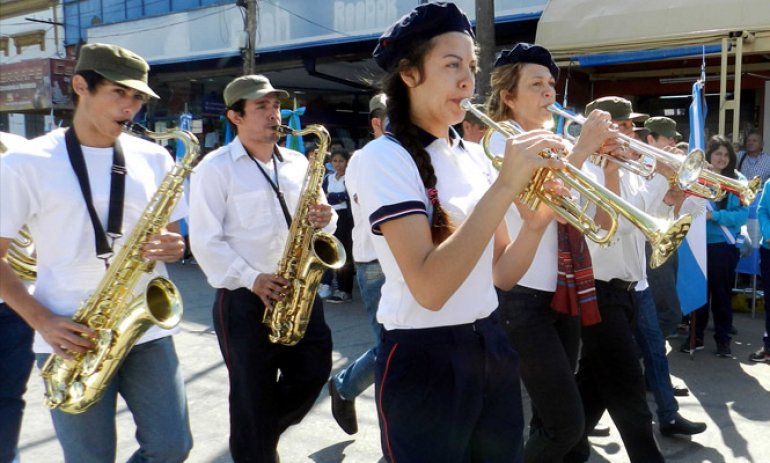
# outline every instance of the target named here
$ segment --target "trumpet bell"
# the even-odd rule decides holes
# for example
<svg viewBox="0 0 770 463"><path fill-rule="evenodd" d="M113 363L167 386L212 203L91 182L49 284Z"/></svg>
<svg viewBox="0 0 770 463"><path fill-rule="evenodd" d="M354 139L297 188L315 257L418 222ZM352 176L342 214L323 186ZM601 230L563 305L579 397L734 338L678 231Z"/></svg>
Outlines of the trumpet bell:
<svg viewBox="0 0 770 463"><path fill-rule="evenodd" d="M675 221L663 232L658 233L656 237L648 236L652 249L652 253L649 261L650 268L656 268L663 264L677 249L686 236L691 226L692 218L690 215L685 215Z"/></svg>
<svg viewBox="0 0 770 463"><path fill-rule="evenodd" d="M681 189L687 189L689 186L697 183L705 161L705 153L700 149L694 149L686 155L677 172L677 183Z"/></svg>

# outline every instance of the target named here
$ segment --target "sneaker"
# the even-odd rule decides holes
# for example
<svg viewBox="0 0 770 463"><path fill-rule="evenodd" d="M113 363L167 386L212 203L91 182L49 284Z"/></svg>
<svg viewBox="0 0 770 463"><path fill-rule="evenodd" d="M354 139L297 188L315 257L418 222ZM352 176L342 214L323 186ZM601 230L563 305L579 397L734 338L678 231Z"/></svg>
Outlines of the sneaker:
<svg viewBox="0 0 770 463"><path fill-rule="evenodd" d="M679 351L683 353L691 353L691 351L697 351L702 350L704 349L704 345L703 341L697 340L696 340L694 349L691 349L689 340L687 340L680 346Z"/></svg>
<svg viewBox="0 0 770 463"><path fill-rule="evenodd" d="M336 290L332 296L327 299L328 302L335 303L343 303L350 302L352 299L350 294L342 291Z"/></svg>
<svg viewBox="0 0 770 463"><path fill-rule="evenodd" d="M318 296L323 299L329 298L332 294L331 288L329 285L325 284L320 284L318 290Z"/></svg>
<svg viewBox="0 0 770 463"><path fill-rule="evenodd" d="M356 434L358 430L355 406L355 400L347 400L341 397L337 390L333 376L328 382L328 388L331 399L332 416L343 431L350 435Z"/></svg>
<svg viewBox="0 0 770 463"><path fill-rule="evenodd" d="M770 350L763 348L758 351L749 355L749 360L755 362L770 362Z"/></svg>
<svg viewBox="0 0 770 463"><path fill-rule="evenodd" d="M684 397L689 396L689 390L687 387L681 386L672 386L672 389L674 396L679 397Z"/></svg>
<svg viewBox="0 0 770 463"><path fill-rule="evenodd" d="M717 346L716 356L724 358L732 358L731 350L730 348L730 344L728 343L718 343Z"/></svg>
<svg viewBox="0 0 770 463"><path fill-rule="evenodd" d="M672 436L677 434L684 435L692 435L701 433L705 431L707 427L706 423L696 422L692 422L682 417L681 415L677 414L674 420L669 423L661 423L659 427L662 435L667 436Z"/></svg>

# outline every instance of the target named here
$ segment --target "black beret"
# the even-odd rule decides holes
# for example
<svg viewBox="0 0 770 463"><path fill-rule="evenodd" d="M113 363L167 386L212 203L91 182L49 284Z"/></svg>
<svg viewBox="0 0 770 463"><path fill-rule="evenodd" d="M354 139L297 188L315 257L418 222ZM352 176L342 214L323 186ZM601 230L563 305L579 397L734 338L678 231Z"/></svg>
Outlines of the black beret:
<svg viewBox="0 0 770 463"><path fill-rule="evenodd" d="M415 41L426 40L438 35L449 32L464 32L475 38L469 19L455 4L447 2L421 4L388 28L379 39L373 54L374 59L381 68L388 71L395 67L400 59L414 46Z"/></svg>
<svg viewBox="0 0 770 463"><path fill-rule="evenodd" d="M510 50L504 50L499 53L494 64L494 68L505 65L520 63L529 63L538 64L547 67L555 79L558 79L559 73L559 69L548 50L542 46L525 43L519 43Z"/></svg>

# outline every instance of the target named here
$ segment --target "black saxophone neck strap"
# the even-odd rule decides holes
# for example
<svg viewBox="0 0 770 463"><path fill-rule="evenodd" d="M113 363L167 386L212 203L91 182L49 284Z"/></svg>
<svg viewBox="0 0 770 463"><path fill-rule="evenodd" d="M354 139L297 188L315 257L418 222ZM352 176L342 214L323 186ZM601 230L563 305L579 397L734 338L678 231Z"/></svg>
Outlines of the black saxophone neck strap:
<svg viewBox="0 0 770 463"><path fill-rule="evenodd" d="M248 157L254 162L277 196L281 208L288 228L291 228L292 218L285 200L284 195L280 188L278 177L278 168L276 162L276 157L279 161L283 161L283 159L276 146L273 154L271 157L273 165L274 175L274 182L261 165L258 160L254 157L246 150Z"/></svg>
<svg viewBox="0 0 770 463"><path fill-rule="evenodd" d="M124 155L119 140L116 139L113 148L113 163L111 171L111 181L107 231L105 232L94 207L89 178L84 156L74 128L70 127L65 134L65 141L70 162L77 177L80 187L94 230L96 254L98 258L104 260L106 266L113 253L114 240L122 236L122 230L123 210L125 194L125 180L126 172Z"/></svg>

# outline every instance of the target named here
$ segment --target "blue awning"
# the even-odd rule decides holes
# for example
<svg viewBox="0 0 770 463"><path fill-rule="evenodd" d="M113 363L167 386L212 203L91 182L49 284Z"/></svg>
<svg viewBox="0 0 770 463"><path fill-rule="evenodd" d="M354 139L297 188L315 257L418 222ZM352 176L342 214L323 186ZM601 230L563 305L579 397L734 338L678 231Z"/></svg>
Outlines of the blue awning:
<svg viewBox="0 0 770 463"><path fill-rule="evenodd" d="M582 67L630 63L661 60L665 59L690 56L699 56L703 54L712 54L721 52L721 45L717 44L716 45L696 46L691 46L672 48L665 48L625 52L608 53L576 56L572 57Z"/></svg>

